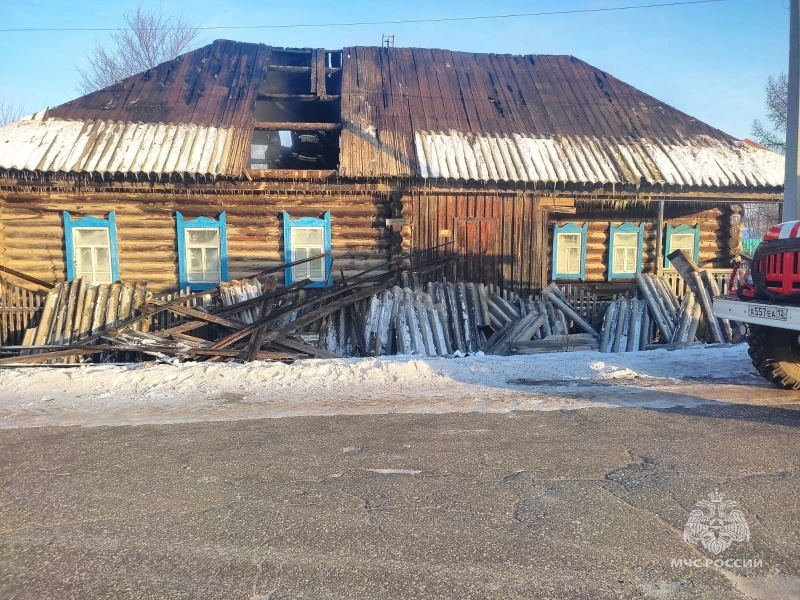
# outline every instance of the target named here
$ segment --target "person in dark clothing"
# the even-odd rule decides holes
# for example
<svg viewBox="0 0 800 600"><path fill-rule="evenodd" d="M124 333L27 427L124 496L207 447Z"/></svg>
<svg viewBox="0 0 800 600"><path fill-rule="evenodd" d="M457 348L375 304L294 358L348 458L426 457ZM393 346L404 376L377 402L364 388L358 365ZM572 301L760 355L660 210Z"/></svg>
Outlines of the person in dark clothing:
<svg viewBox="0 0 800 600"><path fill-rule="evenodd" d="M310 169L308 168L320 169L324 167L324 157L323 155L324 147L321 137L325 134L322 132L302 132L300 133L292 132L292 157L294 160L297 168Z"/></svg>

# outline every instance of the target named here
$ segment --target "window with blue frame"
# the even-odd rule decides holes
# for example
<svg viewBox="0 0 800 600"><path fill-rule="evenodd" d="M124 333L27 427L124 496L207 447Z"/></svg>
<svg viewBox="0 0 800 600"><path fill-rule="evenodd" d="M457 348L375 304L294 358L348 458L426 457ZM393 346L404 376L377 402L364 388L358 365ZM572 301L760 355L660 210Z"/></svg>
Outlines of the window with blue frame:
<svg viewBox="0 0 800 600"><path fill-rule="evenodd" d="M186 221L180 211L176 213L179 272L179 281L181 289L197 291L211 288L228 279L228 268L226 230L226 212L221 213L217 219L201 217Z"/></svg>
<svg viewBox="0 0 800 600"><path fill-rule="evenodd" d="M67 280L71 281L82 277L88 282L99 284L113 282L119 280L119 266L115 217L115 212L110 212L106 219L89 216L73 220L69 213L64 210L63 220L65 239Z"/></svg>
<svg viewBox="0 0 800 600"><path fill-rule="evenodd" d="M552 279L576 279L583 280L585 276L586 242L588 223L581 225L570 223L563 225L556 223L554 227L552 267Z"/></svg>
<svg viewBox="0 0 800 600"><path fill-rule="evenodd" d="M644 224L637 225L629 222L618 226L612 224L610 228L609 245L608 279L631 278L637 273L641 273L642 253L644 230Z"/></svg>
<svg viewBox="0 0 800 600"><path fill-rule="evenodd" d="M679 249L684 250L696 263L699 259L699 247L700 229L699 225L691 226L684 224L673 227L668 224L666 228L666 239L664 257L664 268L672 268L671 261L666 257L672 252Z"/></svg>
<svg viewBox="0 0 800 600"><path fill-rule="evenodd" d="M327 287L331 282L331 276L332 256L322 257L323 254L331 254L331 219L329 210L321 218L305 217L291 219L288 213L283 212L284 241L284 254L285 264L291 263L316 256L320 257L286 269L285 280L286 285L309 278L312 282L307 287Z"/></svg>

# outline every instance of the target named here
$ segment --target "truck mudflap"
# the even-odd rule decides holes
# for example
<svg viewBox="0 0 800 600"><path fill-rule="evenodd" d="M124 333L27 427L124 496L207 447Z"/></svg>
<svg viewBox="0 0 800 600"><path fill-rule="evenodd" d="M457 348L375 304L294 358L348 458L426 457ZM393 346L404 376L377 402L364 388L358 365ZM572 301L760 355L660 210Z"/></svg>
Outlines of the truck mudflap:
<svg viewBox="0 0 800 600"><path fill-rule="evenodd" d="M761 326L800 331L800 306L790 305L782 305L755 300L749 301L744 301L731 296L714 297L712 311L717 318L724 318L740 322L756 324Z"/></svg>

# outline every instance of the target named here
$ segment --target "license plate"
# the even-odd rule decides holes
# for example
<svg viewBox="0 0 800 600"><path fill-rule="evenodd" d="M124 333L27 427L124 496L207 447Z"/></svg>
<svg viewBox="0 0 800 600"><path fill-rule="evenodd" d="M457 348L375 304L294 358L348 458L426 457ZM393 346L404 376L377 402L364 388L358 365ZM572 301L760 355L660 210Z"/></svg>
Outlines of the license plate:
<svg viewBox="0 0 800 600"><path fill-rule="evenodd" d="M787 321L788 315L787 308L761 305L751 305L753 304L747 306L748 310L747 314L750 317L755 317L779 321Z"/></svg>

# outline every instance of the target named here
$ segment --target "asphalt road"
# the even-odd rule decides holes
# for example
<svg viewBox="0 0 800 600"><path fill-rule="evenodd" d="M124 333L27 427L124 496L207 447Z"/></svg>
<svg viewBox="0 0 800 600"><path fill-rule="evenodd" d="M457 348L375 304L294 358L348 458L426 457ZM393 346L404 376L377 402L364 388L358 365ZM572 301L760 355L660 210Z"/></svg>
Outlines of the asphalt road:
<svg viewBox="0 0 800 600"><path fill-rule="evenodd" d="M724 405L662 410L627 408L493 414L331 416L127 427L49 427L0 430L0 599L181 598L223 599L468 598L800 598L799 411L794 407ZM737 503L749 528L749 540L735 541L718 555L684 540L684 529L692 509L716 490Z"/></svg>

